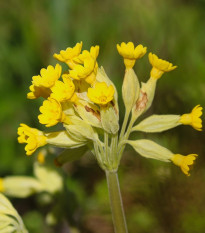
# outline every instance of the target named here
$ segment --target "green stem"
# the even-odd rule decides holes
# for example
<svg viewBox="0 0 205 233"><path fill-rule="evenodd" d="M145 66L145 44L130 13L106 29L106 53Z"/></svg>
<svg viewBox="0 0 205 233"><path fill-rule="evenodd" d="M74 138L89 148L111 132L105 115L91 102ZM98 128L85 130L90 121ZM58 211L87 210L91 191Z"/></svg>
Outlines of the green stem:
<svg viewBox="0 0 205 233"><path fill-rule="evenodd" d="M123 122L123 124L121 130L119 139L120 137L120 140L123 136L125 132L128 120L130 111L126 111L128 110L126 108L125 116Z"/></svg>
<svg viewBox="0 0 205 233"><path fill-rule="evenodd" d="M117 172L106 171L106 175L109 193L111 209L115 233L128 233L126 221L125 217L124 212L122 201L119 184Z"/></svg>
<svg viewBox="0 0 205 233"><path fill-rule="evenodd" d="M107 164L109 164L109 150L108 152L109 148L109 144L108 146L109 142L109 137L107 132L105 130L104 133L104 139L105 151L105 155Z"/></svg>
<svg viewBox="0 0 205 233"><path fill-rule="evenodd" d="M123 137L121 139L118 145L118 163L121 159L122 155L126 145L127 144L123 143L123 142L128 139L132 129L132 127L136 119L132 116L134 115L132 115L131 119L127 128L127 130Z"/></svg>
<svg viewBox="0 0 205 233"><path fill-rule="evenodd" d="M117 148L118 144L118 134L116 134L112 136L111 141L111 148L110 155L113 155L111 156L112 158L112 163L113 169L114 167L117 171L119 165L118 158Z"/></svg>

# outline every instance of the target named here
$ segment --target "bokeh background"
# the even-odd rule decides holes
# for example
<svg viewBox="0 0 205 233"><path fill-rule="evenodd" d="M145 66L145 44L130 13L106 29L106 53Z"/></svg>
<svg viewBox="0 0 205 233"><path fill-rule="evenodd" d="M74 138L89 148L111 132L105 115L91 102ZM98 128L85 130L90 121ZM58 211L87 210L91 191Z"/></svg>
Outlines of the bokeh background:
<svg viewBox="0 0 205 233"><path fill-rule="evenodd" d="M33 127L45 130L38 122L37 117L42 100L29 100L25 98L33 75L39 74L40 69L56 62L52 57L54 53L83 41L83 48L88 50L91 45L100 45L100 52L98 63L104 67L108 75L114 82L120 94L124 70L122 59L117 52L116 47L117 43L132 41L136 44L140 43L148 47L148 51L154 53L178 66L176 70L164 75L158 83L156 94L153 105L146 115L154 114L182 114L190 111L195 105L200 104L204 107L205 97L205 0L125 0L103 0L9 0L0 2L0 138L0 176L17 175L32 175L32 168L35 155L29 158L25 156L24 146L17 143L16 136L17 126L23 122ZM181 126L175 129L159 134L134 134L133 138L148 138L152 139L176 153L186 154L193 153L199 154L191 176L187 177L174 165L146 159L139 156L130 147L126 150L119 170L120 182L128 226L130 233L205 233L205 159L204 132L198 132L188 126ZM78 228L81 233L92 233L113 232L105 177L93 158L88 155L79 160L64 167L65 182L68 190L68 198L72 204L72 208L67 207L66 211L70 214L75 216L75 222L70 221L68 225ZM62 221L57 227L46 226L45 217L51 206L43 207L38 201L38 197L34 196L26 199L11 199L23 218L30 233L45 232L69 232ZM147 81L151 67L146 56L136 62L135 70L140 80ZM120 99L121 117L121 123L124 110L123 104Z"/></svg>

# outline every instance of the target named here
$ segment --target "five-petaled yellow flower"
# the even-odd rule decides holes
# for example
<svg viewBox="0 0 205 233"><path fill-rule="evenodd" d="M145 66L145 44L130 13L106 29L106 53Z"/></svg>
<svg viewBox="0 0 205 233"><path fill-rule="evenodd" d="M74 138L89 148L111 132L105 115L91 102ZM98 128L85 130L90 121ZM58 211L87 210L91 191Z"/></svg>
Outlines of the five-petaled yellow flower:
<svg viewBox="0 0 205 233"><path fill-rule="evenodd" d="M93 88L88 88L88 90L87 95L90 100L95 103L101 105L105 105L111 101L113 100L114 93L115 91L113 86L112 85L108 86L107 85L105 82L97 83L96 84Z"/></svg>
<svg viewBox="0 0 205 233"><path fill-rule="evenodd" d="M73 59L77 57L81 52L82 46L82 42L78 43L73 47L74 48L69 47L65 50L61 50L60 53L61 54L56 54L56 52L53 56L53 57L62 62L65 62L70 68L74 68L72 67L76 64L73 61Z"/></svg>
<svg viewBox="0 0 205 233"><path fill-rule="evenodd" d="M91 57L96 61L97 58L99 54L99 46L97 45L98 46L93 46L90 48L90 52L87 50L83 50L81 54L78 57L74 58L74 61L78 63L83 64L85 59L87 58L91 58Z"/></svg>
<svg viewBox="0 0 205 233"><path fill-rule="evenodd" d="M32 82L35 86L40 87L51 88L60 77L61 76L62 68L59 64L56 64L55 69L54 67L50 65L49 65L46 70L45 68L41 69L40 74L42 75L34 76L33 75L33 80Z"/></svg>
<svg viewBox="0 0 205 233"><path fill-rule="evenodd" d="M202 114L202 110L203 108L199 105L198 105L194 107L191 113L187 114L183 114L180 119L180 123L181 123L185 125L190 125L195 129L199 131L203 130L202 129L202 122L201 118L200 118Z"/></svg>
<svg viewBox="0 0 205 233"><path fill-rule="evenodd" d="M157 55L150 53L149 54L149 61L150 63L153 67L150 73L151 77L155 79L159 79L163 74L164 72L168 72L173 70L178 67L177 66L173 66L173 64L169 62L158 58Z"/></svg>
<svg viewBox="0 0 205 233"><path fill-rule="evenodd" d="M70 122L68 116L66 116L62 110L61 103L56 100L52 98L49 97L47 100L44 100L43 104L39 109L42 114L41 113L38 117L40 123L46 125L46 127L50 127L55 125L60 122L63 122L69 124Z"/></svg>
<svg viewBox="0 0 205 233"><path fill-rule="evenodd" d="M147 50L147 48L142 46L141 44L135 47L134 48L134 44L131 42L126 43L122 42L121 45L117 44L117 49L119 53L124 59L124 63L127 69L130 68L132 68L134 65L136 60L144 56Z"/></svg>
<svg viewBox="0 0 205 233"><path fill-rule="evenodd" d="M190 169L189 166L194 164L194 162L196 158L199 155L195 154L190 154L186 156L184 156L180 154L174 154L172 158L171 159L174 164L180 167L182 171L185 175L190 176L190 172L189 174Z"/></svg>
<svg viewBox="0 0 205 233"><path fill-rule="evenodd" d="M30 99L36 99L40 97L42 97L46 99L47 98L50 96L51 92L50 88L41 87L35 86L33 83L29 88L31 92L27 93L27 98Z"/></svg>
<svg viewBox="0 0 205 233"><path fill-rule="evenodd" d="M96 76L97 71L96 62L92 57L88 57L86 58L85 58L82 65L78 64L79 65L75 65L74 69L69 71L69 76L72 78L77 80L84 79L87 83L92 84L95 82Z"/></svg>
<svg viewBox="0 0 205 233"><path fill-rule="evenodd" d="M26 147L25 145L26 154L29 155L33 154L37 148L43 146L47 144L46 139L47 139L43 132L38 130L34 128L31 128L25 124L20 124L20 126L18 129L18 136L19 134L18 141L20 143L27 143Z"/></svg>
<svg viewBox="0 0 205 233"><path fill-rule="evenodd" d="M63 82L61 81L56 81L55 85L51 88L52 93L51 93L50 97L57 100L57 101L62 102L69 100L72 102L74 102L75 101L77 97L75 93L74 94L75 88L75 86L73 82L68 76L68 74L63 74L65 75L62 75Z"/></svg>

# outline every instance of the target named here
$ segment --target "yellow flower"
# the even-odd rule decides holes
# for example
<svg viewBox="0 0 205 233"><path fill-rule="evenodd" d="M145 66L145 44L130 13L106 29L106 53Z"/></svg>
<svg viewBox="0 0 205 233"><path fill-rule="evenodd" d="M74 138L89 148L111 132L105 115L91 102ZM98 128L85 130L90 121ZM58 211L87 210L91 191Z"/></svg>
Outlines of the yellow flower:
<svg viewBox="0 0 205 233"><path fill-rule="evenodd" d="M33 84L29 86L29 88L31 92L27 93L27 98L30 99L36 99L40 97L46 98L45 99L49 97L51 93L51 90L48 88L42 87L38 87Z"/></svg>
<svg viewBox="0 0 205 233"><path fill-rule="evenodd" d="M190 125L195 129L199 131L203 130L202 129L202 122L201 118L200 118L202 114L202 110L203 108L199 105L198 105L194 107L191 113L187 114L183 114L180 119L180 123L181 123L185 125Z"/></svg>
<svg viewBox="0 0 205 233"><path fill-rule="evenodd" d="M60 77L61 76L62 68L59 64L56 64L55 69L54 67L50 65L49 65L46 70L45 68L41 69L40 74L42 75L34 76L33 75L33 80L32 82L35 86L40 87L51 88Z"/></svg>
<svg viewBox="0 0 205 233"><path fill-rule="evenodd" d="M178 67L177 66L173 66L173 64L169 62L158 58L157 55L150 53L149 54L149 61L150 63L153 67L150 74L152 78L157 79L159 79L162 75L164 72L168 72L173 70Z"/></svg>
<svg viewBox="0 0 205 233"><path fill-rule="evenodd" d="M142 46L141 44L135 47L134 48L134 44L131 42L126 43L122 42L121 45L117 44L117 49L119 53L124 59L124 63L127 69L132 68L134 65L136 60L144 56L147 50L147 48Z"/></svg>
<svg viewBox="0 0 205 233"><path fill-rule="evenodd" d="M97 45L98 46L93 46L90 48L90 52L87 50L83 50L81 54L78 57L74 58L74 60L75 62L83 64L85 59L87 58L91 58L91 57L96 61L97 58L99 54L99 46Z"/></svg>
<svg viewBox="0 0 205 233"><path fill-rule="evenodd" d="M105 105L111 101L112 101L114 94L114 87L112 85L108 86L107 85L105 82L97 83L96 84L93 88L88 88L88 90L87 95L90 100L95 103L101 105Z"/></svg>
<svg viewBox="0 0 205 233"><path fill-rule="evenodd" d="M38 154L37 156L37 160L39 164L44 164L45 162L46 151L42 149Z"/></svg>
<svg viewBox="0 0 205 233"><path fill-rule="evenodd" d="M69 78L67 74L63 74L65 75L62 75L63 82L61 81L56 81L55 85L51 88L52 93L50 97L55 99L60 102L63 102L69 100L71 101L77 99L75 98L76 94L73 92L75 91L75 87L73 81Z"/></svg>
<svg viewBox="0 0 205 233"><path fill-rule="evenodd" d="M4 179L0 178L0 192L4 192L5 188L4 187L3 180Z"/></svg>
<svg viewBox="0 0 205 233"><path fill-rule="evenodd" d="M90 50L91 51L85 50L78 56L73 59L74 64L72 68L69 73L70 77L76 80L84 79L86 82L93 85L95 83L96 79L96 75L98 67L98 62L97 64L96 60L99 54L99 46L92 46Z"/></svg>
<svg viewBox="0 0 205 233"><path fill-rule="evenodd" d="M81 43L77 43L73 48L68 47L66 50L62 50L61 49L60 54L56 54L56 52L53 56L53 57L62 62L64 62L71 68L73 67L74 63L73 64L73 59L78 56L81 52L82 46L82 42L79 42Z"/></svg>
<svg viewBox="0 0 205 233"><path fill-rule="evenodd" d="M180 154L174 154L172 158L171 159L172 162L176 165L180 167L182 171L185 175L190 176L189 171L190 170L189 166L194 164L194 161L198 155L196 154L190 154L186 156L184 156Z"/></svg>
<svg viewBox="0 0 205 233"><path fill-rule="evenodd" d="M43 146L47 144L46 139L47 141L47 139L43 132L38 130L34 128L30 128L30 127L24 124L20 124L20 126L18 129L18 136L19 134L18 141L20 143L27 143L26 147L25 145L26 154L29 155L33 154L37 148Z"/></svg>
<svg viewBox="0 0 205 233"><path fill-rule="evenodd" d="M69 72L69 76L72 78L77 80L84 79L87 83L92 84L95 82L96 78L97 69L96 62L92 57L88 57L84 59L83 64L84 65L75 65L73 70L70 70Z"/></svg>
<svg viewBox="0 0 205 233"><path fill-rule="evenodd" d="M54 99L49 97L48 99L44 101L42 107L41 105L40 109L39 109L42 114L41 113L38 117L40 123L46 125L46 127L50 127L55 125L60 122L63 122L69 124L70 122L68 117L63 113L61 105L58 101Z"/></svg>

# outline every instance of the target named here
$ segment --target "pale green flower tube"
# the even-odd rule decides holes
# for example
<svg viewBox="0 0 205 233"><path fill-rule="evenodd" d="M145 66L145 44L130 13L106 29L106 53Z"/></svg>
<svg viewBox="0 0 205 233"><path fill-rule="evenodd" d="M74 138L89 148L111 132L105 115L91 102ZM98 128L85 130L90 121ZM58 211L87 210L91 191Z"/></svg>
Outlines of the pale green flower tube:
<svg viewBox="0 0 205 233"><path fill-rule="evenodd" d="M153 115L149 117L142 121L137 125L132 128L132 131L139 131L153 133L158 132L162 132L170 129L182 124L178 121L180 120L180 115Z"/></svg>

